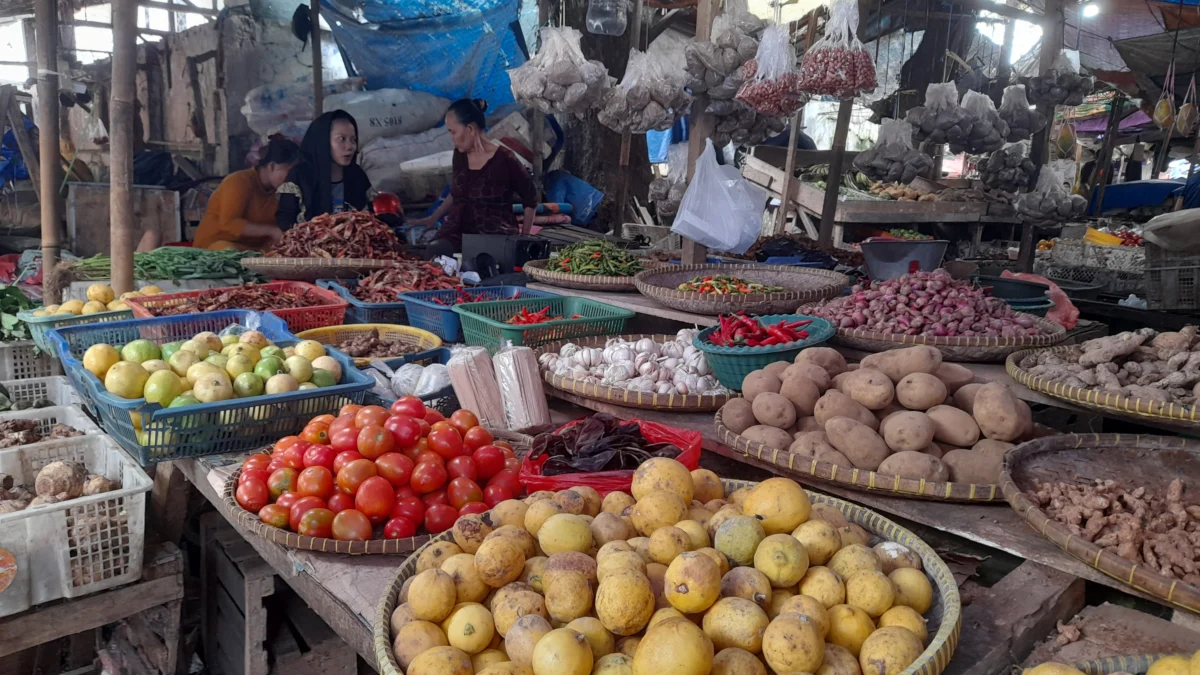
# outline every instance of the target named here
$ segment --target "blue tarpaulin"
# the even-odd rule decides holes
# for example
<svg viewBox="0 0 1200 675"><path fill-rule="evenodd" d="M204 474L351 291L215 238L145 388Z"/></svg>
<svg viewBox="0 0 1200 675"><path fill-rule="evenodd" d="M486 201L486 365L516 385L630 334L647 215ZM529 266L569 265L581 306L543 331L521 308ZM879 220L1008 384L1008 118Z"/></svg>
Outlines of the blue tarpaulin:
<svg viewBox="0 0 1200 675"><path fill-rule="evenodd" d="M347 0L322 0L325 17L343 53L348 57L357 75L365 77L368 89L394 88L424 91L453 100L466 97L486 99L491 109L513 101L510 82L506 71L525 62L512 28L518 17L518 0L362 0L352 3Z"/></svg>
<svg viewBox="0 0 1200 675"><path fill-rule="evenodd" d="M10 128L6 128L0 143L0 182L5 183L21 180L26 180L30 178L28 170L24 162L18 147L15 136ZM27 131L31 131L36 128L29 118L22 117L24 125Z"/></svg>

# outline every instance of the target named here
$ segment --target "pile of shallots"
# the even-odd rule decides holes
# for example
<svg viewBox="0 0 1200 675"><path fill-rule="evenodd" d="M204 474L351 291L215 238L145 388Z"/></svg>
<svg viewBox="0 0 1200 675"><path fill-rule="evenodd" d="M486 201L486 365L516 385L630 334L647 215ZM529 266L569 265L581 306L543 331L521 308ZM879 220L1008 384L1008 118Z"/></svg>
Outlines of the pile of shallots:
<svg viewBox="0 0 1200 675"><path fill-rule="evenodd" d="M862 329L889 334L944 336L990 336L1013 337L1038 335L1042 332L1030 315L1016 314L1003 300L986 295L983 289L966 280L954 280L943 268L929 272L923 271L880 282L870 282L852 287L851 294L822 304L811 313L831 321L838 329Z"/></svg>
<svg viewBox="0 0 1200 675"><path fill-rule="evenodd" d="M610 338L603 349L582 347L573 343L564 344L557 354L549 353L539 356L539 362L542 367L558 376L583 382L658 394L707 395L726 394L730 391L718 383L703 352L694 347L693 340L698 331L684 328L672 340L660 343L646 337L633 342L618 338Z"/></svg>

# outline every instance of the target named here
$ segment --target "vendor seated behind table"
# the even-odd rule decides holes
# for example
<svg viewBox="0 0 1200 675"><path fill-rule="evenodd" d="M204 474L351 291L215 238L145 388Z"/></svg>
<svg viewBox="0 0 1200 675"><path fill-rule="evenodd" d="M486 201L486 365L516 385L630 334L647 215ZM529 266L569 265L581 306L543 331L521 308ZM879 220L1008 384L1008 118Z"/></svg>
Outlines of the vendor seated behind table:
<svg viewBox="0 0 1200 675"><path fill-rule="evenodd" d="M274 138L269 141L257 166L233 173L224 179L210 198L203 218L195 236L194 247L212 250L238 249L243 250L265 250L280 239L282 232L275 222L278 203L275 192L286 180L289 173L300 159L300 147L292 141L284 138Z"/></svg>
<svg viewBox="0 0 1200 675"><path fill-rule="evenodd" d="M366 173L355 161L358 149L357 126L354 117L342 109L324 113L311 123L301 143L302 161L294 167L279 190L279 208L276 215L276 224L285 232L297 223L309 221L320 215L351 210L361 210L367 208L371 185Z"/></svg>
<svg viewBox="0 0 1200 675"><path fill-rule="evenodd" d="M411 225L430 226L447 216L425 254L431 258L461 251L463 234L518 234L511 205L519 201L524 207L523 223L519 230L520 234L528 234L533 224L537 197L533 182L524 167L512 152L487 138L485 112L487 105L483 100L460 99L452 104L446 113L445 122L455 147L452 163L453 174L450 194L430 217L409 221Z"/></svg>

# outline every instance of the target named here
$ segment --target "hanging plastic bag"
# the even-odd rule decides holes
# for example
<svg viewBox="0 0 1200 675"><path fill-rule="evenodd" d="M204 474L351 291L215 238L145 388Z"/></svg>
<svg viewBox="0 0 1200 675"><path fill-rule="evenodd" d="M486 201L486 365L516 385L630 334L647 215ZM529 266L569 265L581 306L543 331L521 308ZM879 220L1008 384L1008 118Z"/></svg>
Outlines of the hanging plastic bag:
<svg viewBox="0 0 1200 675"><path fill-rule="evenodd" d="M958 144L965 142L970 135L976 120L975 115L958 105L958 95L955 82L930 83L927 88L923 106L910 108L904 119L914 127L914 142L946 143Z"/></svg>
<svg viewBox="0 0 1200 675"><path fill-rule="evenodd" d="M1191 135L1195 129L1198 117L1197 102L1197 92L1195 75L1193 75L1188 89L1183 100L1183 102L1176 114L1176 128L1177 132L1186 137Z"/></svg>
<svg viewBox="0 0 1200 675"><path fill-rule="evenodd" d="M898 182L906 184L933 167L933 159L928 155L914 149L912 143L913 127L905 121L893 119L882 119L879 136L874 146L858 154L853 162L854 168L875 180L891 183Z"/></svg>
<svg viewBox="0 0 1200 675"><path fill-rule="evenodd" d="M1175 63L1173 59L1167 69L1161 94L1153 110L1152 119L1159 129L1169 129L1174 125L1175 121L1174 81L1175 77Z"/></svg>
<svg viewBox="0 0 1200 675"><path fill-rule="evenodd" d="M1002 102L998 111L999 117L1008 124L1008 132L1006 140L1010 142L1016 142L1031 139L1033 134L1044 128L1047 123L1046 117L1035 108L1031 107L1027 98L1025 85L1018 84L1005 87L1002 98Z"/></svg>
<svg viewBox="0 0 1200 675"><path fill-rule="evenodd" d="M1087 198L1070 193L1067 186L1073 184L1075 176L1075 163L1070 161L1057 161L1042 167L1034 190L1019 197L1015 206L1018 213L1026 219L1039 224L1060 224L1083 215L1087 208Z"/></svg>
<svg viewBox="0 0 1200 675"><path fill-rule="evenodd" d="M628 20L625 0L589 0L585 23L588 32L599 35L619 36L625 33Z"/></svg>
<svg viewBox="0 0 1200 675"><path fill-rule="evenodd" d="M745 81L735 98L759 113L777 116L789 116L807 102L807 96L800 87L800 78L795 67L796 58L786 26L776 25L767 28L764 32L756 57L742 65L742 75Z"/></svg>
<svg viewBox="0 0 1200 675"><path fill-rule="evenodd" d="M740 71L743 64L757 55L760 37L766 25L762 20L746 11L745 4L739 0L732 0L726 4L725 12L713 19L710 41L688 42L684 51L687 68L686 86L694 94L707 93L711 100L729 100L735 96L743 83Z"/></svg>
<svg viewBox="0 0 1200 675"><path fill-rule="evenodd" d="M692 179L685 193L671 231L718 251L742 254L759 238L762 227L762 214L768 193L743 179L736 167L718 164L712 139L708 139L703 153L696 161Z"/></svg>
<svg viewBox="0 0 1200 675"><path fill-rule="evenodd" d="M1012 193L1016 193L1030 186L1038 169L1028 155L1028 142L1010 144L980 159L976 166L980 174L980 180L986 187Z"/></svg>
<svg viewBox="0 0 1200 675"><path fill-rule="evenodd" d="M654 178L649 187L649 198L656 206L657 214L661 217L670 217L677 213L681 202L686 191L687 182L686 177L687 169L688 147L687 143L677 143L668 147L667 175Z"/></svg>
<svg viewBox="0 0 1200 675"><path fill-rule="evenodd" d="M1047 72L1031 77L1021 78L1021 82L1026 85L1028 100L1035 104L1060 105L1076 106L1082 104L1086 96L1092 92L1094 85L1094 80L1091 76L1081 75L1078 60L1078 52L1072 52L1076 58L1072 59L1066 50L1062 50L1055 58Z"/></svg>
<svg viewBox="0 0 1200 675"><path fill-rule="evenodd" d="M1075 149L1077 142L1077 136L1074 123L1065 119L1059 126L1058 131L1055 137L1054 147L1056 155L1060 158L1067 159L1073 159L1075 155Z"/></svg>
<svg viewBox="0 0 1200 675"><path fill-rule="evenodd" d="M574 113L581 117L586 112L599 105L615 81L600 61L584 59L580 46L581 32L569 27L547 27L541 29L542 48L526 63L508 71L514 96L522 104L534 107L546 113Z"/></svg>
<svg viewBox="0 0 1200 675"><path fill-rule="evenodd" d="M705 110L714 117L713 143L721 149L731 143L741 146L749 146L756 145L773 136L780 133L786 128L787 123L786 118L759 113L739 101L712 101Z"/></svg>
<svg viewBox="0 0 1200 675"><path fill-rule="evenodd" d="M962 97L961 108L975 116L975 121L970 132L963 143L950 143L950 149L952 153L982 154L1000 149L1004 144L1009 132L1008 124L999 115L990 97L977 91L969 90Z"/></svg>
<svg viewBox="0 0 1200 675"><path fill-rule="evenodd" d="M618 132L644 133L649 130L665 131L671 128L676 120L687 113L691 98L683 88L683 79L668 72L661 59L635 49L630 52L625 74L619 84L610 91L603 106L598 113L598 120L605 126Z"/></svg>
<svg viewBox="0 0 1200 675"><path fill-rule="evenodd" d="M859 21L857 0L835 0L831 6L829 19L826 25L824 37L805 52L800 70L801 88L812 95L827 95L839 98L852 98L862 93L873 91L877 85L876 69L870 55L856 35Z"/></svg>

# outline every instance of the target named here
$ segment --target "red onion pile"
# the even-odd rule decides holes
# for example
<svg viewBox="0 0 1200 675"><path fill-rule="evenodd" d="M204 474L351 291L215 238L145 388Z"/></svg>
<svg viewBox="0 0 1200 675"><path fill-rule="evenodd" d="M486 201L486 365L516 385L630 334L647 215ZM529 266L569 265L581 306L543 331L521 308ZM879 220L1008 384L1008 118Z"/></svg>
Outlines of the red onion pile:
<svg viewBox="0 0 1200 675"><path fill-rule="evenodd" d="M819 306L813 313L832 322L838 329L863 329L890 334L942 336L975 336L994 335L1004 337L1034 336L1042 333L1031 316L1015 314L1003 300L985 295L982 289L965 280L955 280L943 269L930 272L919 272L880 282L870 282L852 287L850 295L841 297Z"/></svg>

